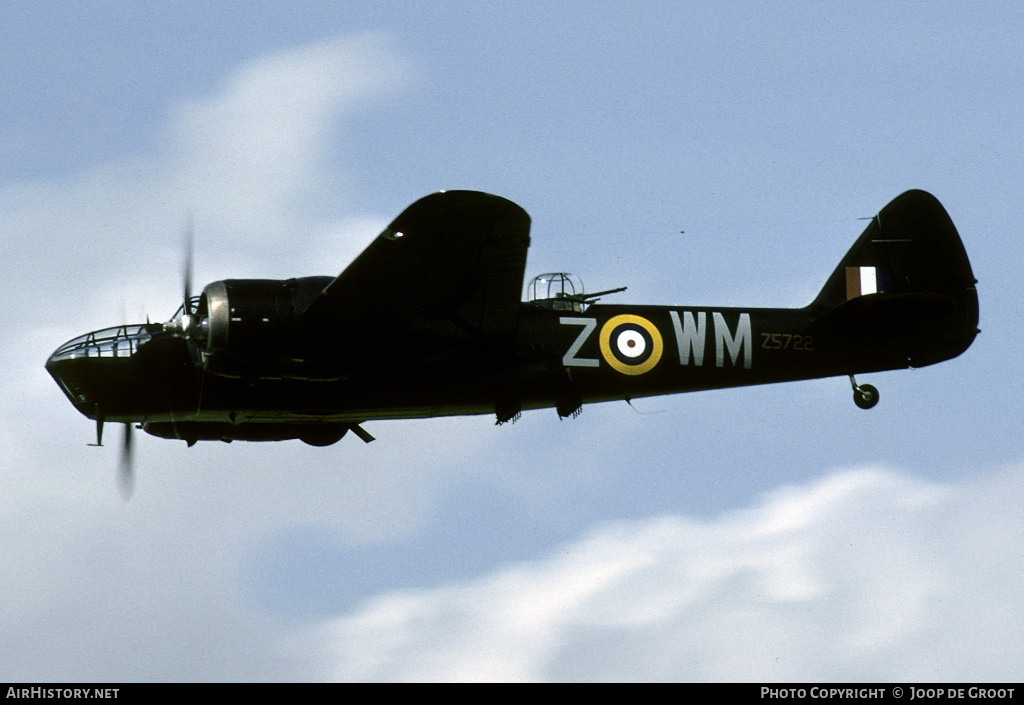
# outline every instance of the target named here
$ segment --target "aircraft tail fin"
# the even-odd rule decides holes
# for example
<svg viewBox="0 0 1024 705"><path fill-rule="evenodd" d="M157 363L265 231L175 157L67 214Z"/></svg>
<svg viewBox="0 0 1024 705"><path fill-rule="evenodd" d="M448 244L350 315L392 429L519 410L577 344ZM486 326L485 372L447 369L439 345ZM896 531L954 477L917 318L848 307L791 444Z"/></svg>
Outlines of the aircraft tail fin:
<svg viewBox="0 0 1024 705"><path fill-rule="evenodd" d="M923 191L913 189L898 196L878 213L842 260L810 307L821 313L820 326L846 339L850 348L899 356L912 366L920 366L956 356L968 347L977 333L979 313L975 278L962 242L950 217L935 197Z"/></svg>

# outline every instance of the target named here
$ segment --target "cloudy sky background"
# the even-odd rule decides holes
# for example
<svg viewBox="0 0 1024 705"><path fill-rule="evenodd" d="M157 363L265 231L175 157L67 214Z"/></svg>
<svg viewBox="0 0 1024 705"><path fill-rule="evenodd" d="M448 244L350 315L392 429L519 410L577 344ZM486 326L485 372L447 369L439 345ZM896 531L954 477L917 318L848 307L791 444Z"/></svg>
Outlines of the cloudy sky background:
<svg viewBox="0 0 1024 705"><path fill-rule="evenodd" d="M1019 680L1023 660L1024 390L1020 375L1023 10L995 3L480 3L195 3L45 2L0 5L0 237L4 301L0 312L0 675L11 681L518 679L828 680ZM903 190L922 187L940 198L960 230L979 280L983 333L963 357L931 368L866 376L882 393L870 413L855 408L845 378L706 393L586 407L575 421L541 410L497 429L488 417L366 424L376 444L345 437L338 445L177 443L138 434L136 499L126 508L116 493L117 428L104 449L90 448L94 425L76 413L42 367L48 354L72 336L120 322L167 318L180 303L183 228L196 223L196 285L223 278L336 274L409 202L444 187L496 192L521 204L534 218L528 275L555 270L576 272L592 290L629 285L620 302L800 307L811 299L872 214Z"/></svg>

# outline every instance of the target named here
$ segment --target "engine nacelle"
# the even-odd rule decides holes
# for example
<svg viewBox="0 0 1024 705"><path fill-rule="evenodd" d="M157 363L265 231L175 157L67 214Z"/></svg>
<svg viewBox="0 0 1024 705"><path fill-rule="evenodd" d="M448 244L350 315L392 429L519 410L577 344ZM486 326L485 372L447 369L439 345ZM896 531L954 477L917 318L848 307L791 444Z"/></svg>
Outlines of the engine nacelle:
<svg viewBox="0 0 1024 705"><path fill-rule="evenodd" d="M227 280L214 282L205 287L190 328L207 372L225 377L280 378L303 378L309 342L300 329L299 316L334 278L330 277L308 277L288 280Z"/></svg>

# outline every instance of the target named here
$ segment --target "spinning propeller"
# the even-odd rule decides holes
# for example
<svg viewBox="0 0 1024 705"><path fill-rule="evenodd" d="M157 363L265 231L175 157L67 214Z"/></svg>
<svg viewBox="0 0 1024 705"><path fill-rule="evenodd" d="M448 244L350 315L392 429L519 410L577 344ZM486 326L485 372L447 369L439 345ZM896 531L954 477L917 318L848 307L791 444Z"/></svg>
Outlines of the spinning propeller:
<svg viewBox="0 0 1024 705"><path fill-rule="evenodd" d="M134 466L133 443L133 425L129 423L124 423L123 437L118 476L118 485L121 498L127 504L131 501L134 490Z"/></svg>
<svg viewBox="0 0 1024 705"><path fill-rule="evenodd" d="M194 227L190 218L186 225L185 236L185 255L183 263L183 282L184 312L185 316L191 316L191 300L193 257Z"/></svg>
<svg viewBox="0 0 1024 705"><path fill-rule="evenodd" d="M134 464L134 424L126 421L123 425L122 441L118 472L118 487L121 498L127 505L131 501L134 491L135 481ZM186 225L185 236L185 254L183 260L182 271L184 304L183 305L183 316L180 329L164 327L174 335L185 336L189 327L192 310L191 298L193 258L193 245L194 237L191 219ZM97 413L97 443L92 445L102 445L103 424L105 420L103 413Z"/></svg>

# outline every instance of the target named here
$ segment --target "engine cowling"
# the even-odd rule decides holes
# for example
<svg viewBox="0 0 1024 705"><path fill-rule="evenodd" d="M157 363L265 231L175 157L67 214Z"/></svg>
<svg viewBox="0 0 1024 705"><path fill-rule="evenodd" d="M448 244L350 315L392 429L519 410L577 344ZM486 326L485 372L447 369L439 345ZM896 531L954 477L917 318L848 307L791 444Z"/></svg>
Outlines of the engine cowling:
<svg viewBox="0 0 1024 705"><path fill-rule="evenodd" d="M195 314L191 337L198 348L205 370L212 374L233 378L247 377L267 379L304 378L308 373L306 364L310 341L301 328L299 316L334 278L330 277L308 277L288 280L226 280L214 282L205 287Z"/></svg>

